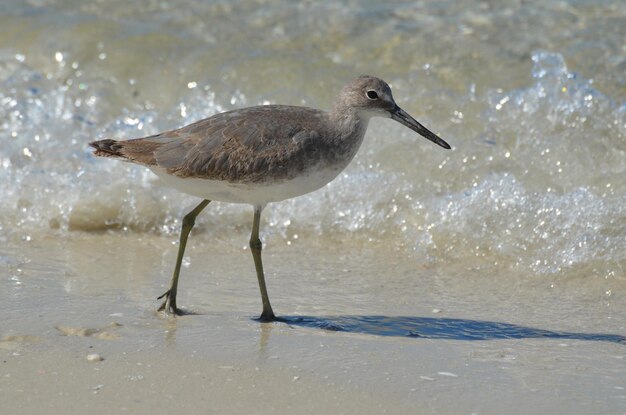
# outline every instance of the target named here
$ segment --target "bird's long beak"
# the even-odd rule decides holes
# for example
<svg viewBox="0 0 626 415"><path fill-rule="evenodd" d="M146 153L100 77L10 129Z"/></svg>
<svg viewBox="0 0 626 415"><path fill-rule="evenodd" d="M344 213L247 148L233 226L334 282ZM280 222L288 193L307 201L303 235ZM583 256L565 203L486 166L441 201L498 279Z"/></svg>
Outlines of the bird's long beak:
<svg viewBox="0 0 626 415"><path fill-rule="evenodd" d="M402 124L416 132L431 141L446 149L451 149L450 145L442 139L422 125L406 112L396 105L390 112L391 118L396 121Z"/></svg>

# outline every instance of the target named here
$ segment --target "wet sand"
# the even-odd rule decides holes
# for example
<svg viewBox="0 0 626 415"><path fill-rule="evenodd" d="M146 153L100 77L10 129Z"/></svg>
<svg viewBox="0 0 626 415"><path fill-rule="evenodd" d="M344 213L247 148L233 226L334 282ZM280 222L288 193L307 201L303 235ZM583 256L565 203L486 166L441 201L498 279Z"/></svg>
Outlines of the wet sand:
<svg viewBox="0 0 626 415"><path fill-rule="evenodd" d="M117 232L97 234L79 232L22 243L19 252L2 252L1 329L0 398L7 413L121 413L163 413L172 411L192 413L479 413L623 413L626 407L626 356L624 306L604 300L601 281L582 279L486 278L467 270L456 275L440 275L435 267L417 266L415 261L380 244L352 240L318 244L313 236L287 246L272 237L264 252L270 296L277 314L289 321L263 324L253 319L261 309L254 269L242 232L231 237L199 235L190 247L181 282L179 304L191 313L178 319L157 314L155 298L166 289L176 247L171 236ZM622 295L624 286L619 288L612 299Z"/></svg>

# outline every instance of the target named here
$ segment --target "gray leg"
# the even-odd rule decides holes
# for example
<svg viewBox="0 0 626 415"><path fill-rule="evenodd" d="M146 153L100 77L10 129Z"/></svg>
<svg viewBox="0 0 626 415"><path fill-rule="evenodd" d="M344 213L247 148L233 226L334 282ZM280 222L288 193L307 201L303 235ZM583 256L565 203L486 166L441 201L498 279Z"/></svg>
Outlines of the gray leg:
<svg viewBox="0 0 626 415"><path fill-rule="evenodd" d="M184 253L189 233L195 224L195 220L198 215L210 202L210 200L204 200L198 205L183 218L178 254L174 272L169 290L157 298L160 299L165 297L165 300L159 308L159 311L164 310L169 313L177 315L181 314L176 305L177 286Z"/></svg>
<svg viewBox="0 0 626 415"><path fill-rule="evenodd" d="M254 217L252 231L250 241L250 246L254 261L263 303L263 310L259 320L264 321L273 321L277 320L272 309L269 299L265 282L261 255L262 247L262 243L259 237L259 229L260 217L263 206L255 206L254 211Z"/></svg>

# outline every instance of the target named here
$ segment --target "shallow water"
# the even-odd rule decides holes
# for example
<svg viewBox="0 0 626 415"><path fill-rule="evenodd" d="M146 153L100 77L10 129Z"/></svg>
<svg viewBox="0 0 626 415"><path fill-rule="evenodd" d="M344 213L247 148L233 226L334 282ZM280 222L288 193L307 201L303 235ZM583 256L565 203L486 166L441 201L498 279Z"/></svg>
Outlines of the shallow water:
<svg viewBox="0 0 626 415"><path fill-rule="evenodd" d="M391 121L376 119L356 160L335 182L319 192L267 208L265 237L280 243L311 234L328 239L362 238L390 243L419 262L434 262L441 267L463 263L482 272L583 275L609 279L624 278L626 227L626 140L624 24L626 7L616 4L587 2L490 5L476 2L471 7L442 2L377 6L373 1L330 6L268 2L260 6L214 2L144 3L109 2L105 4L49 1L3 5L0 42L1 126L0 180L3 238L29 241L50 233L127 228L140 232L177 233L180 215L196 201L158 186L153 175L140 167L92 158L85 143L94 138L140 136L181 125L225 109L265 102L275 102L328 107L336 90L356 73L374 73L390 81L400 104L455 146L447 153ZM200 226L211 234L217 226L244 231L240 223L249 220L249 207L211 206Z"/></svg>
<svg viewBox="0 0 626 415"><path fill-rule="evenodd" d="M292 104L328 108L336 91L351 78L366 72L390 81L398 104L454 146L447 152L391 121L374 119L358 156L340 177L320 191L265 208L262 228L269 279L303 271L317 283L307 290L308 278L285 279L277 286L296 290L293 298L268 284L281 309L313 318L313 325L382 326L384 330L424 328L433 309L442 308L445 318L482 322L500 320L514 326L486 326L502 335L519 326L558 333L585 332L619 336L625 334L626 238L626 3L597 1L463 2L436 1L402 2L351 1L332 4L275 1L253 2L186 1L100 2L37 0L5 0L0 7L0 260L3 277L0 294L25 314L43 305L54 310L57 299L31 294L58 284L73 313L100 294L120 307L121 290L134 299L128 307L153 307L153 296L164 290L175 252L163 248L176 240L181 216L198 200L159 186L155 176L142 167L92 157L86 143L102 137L132 138L183 125L223 110L264 103ZM234 310L251 314L259 307L253 270L245 268L246 282L214 294L221 277L233 282L226 265L206 260L204 250L237 251L228 261L252 262L244 251L252 218L251 207L214 203L200 216L184 271L180 297L197 309L220 313ZM309 249L322 257L303 266L297 258ZM105 266L114 261L115 279L93 269ZM224 272L209 271L210 283L194 274L213 266ZM193 288L216 295L200 301ZM621 391L611 404L614 409L624 403ZM462 324L451 331L453 336L471 328ZM614 373L608 388L621 387ZM383 320L390 316L406 316L409 320ZM350 275L357 262L359 278ZM599 368L590 379L604 376ZM603 360L597 368L612 366Z"/></svg>

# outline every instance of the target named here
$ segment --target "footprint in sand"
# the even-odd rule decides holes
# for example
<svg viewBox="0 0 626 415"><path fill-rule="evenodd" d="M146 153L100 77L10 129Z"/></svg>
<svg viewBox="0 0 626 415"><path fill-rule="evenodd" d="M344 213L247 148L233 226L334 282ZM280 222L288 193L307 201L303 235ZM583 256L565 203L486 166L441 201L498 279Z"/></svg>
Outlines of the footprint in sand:
<svg viewBox="0 0 626 415"><path fill-rule="evenodd" d="M92 328L72 327L60 325L54 326L62 335L67 336L90 337L101 339L110 340L115 340L119 338L118 334L111 331L123 326L120 324L114 322L107 326L100 328Z"/></svg>

